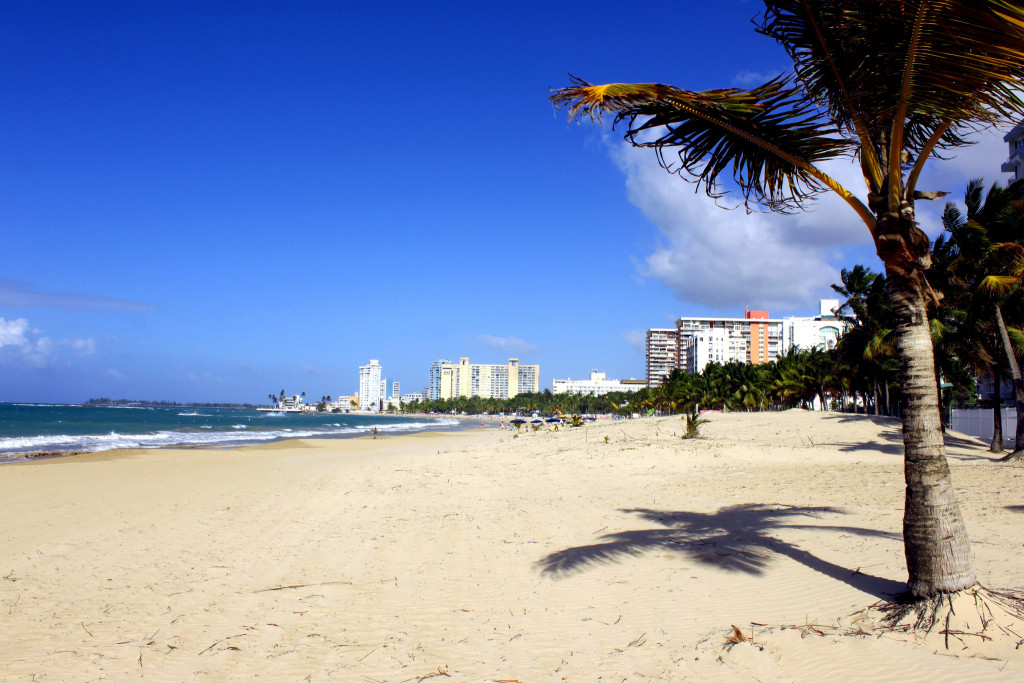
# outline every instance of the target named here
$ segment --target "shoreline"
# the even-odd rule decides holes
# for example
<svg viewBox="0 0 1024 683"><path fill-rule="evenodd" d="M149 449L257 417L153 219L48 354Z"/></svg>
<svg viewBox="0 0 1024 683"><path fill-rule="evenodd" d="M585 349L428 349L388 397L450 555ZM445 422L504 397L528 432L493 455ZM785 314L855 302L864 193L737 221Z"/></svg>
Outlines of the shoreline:
<svg viewBox="0 0 1024 683"><path fill-rule="evenodd" d="M867 636L843 635L843 626L875 601L900 592L906 578L900 535L903 495L900 425L844 415L789 411L784 413L711 415L699 439L682 440L679 418L645 418L515 435L492 428L391 435L378 439L298 439L230 449L131 449L36 461L0 468L7 513L0 522L0 603L8 613L0 623L0 668L11 681L157 678L165 680L408 680L446 674L456 680L810 680L814 678L1018 680L1024 675L1024 658L1007 640L957 637L954 650L913 634L877 634L866 620L854 622ZM1024 586L1019 527L1024 509L1024 466L997 466L981 441L953 434L948 454L982 584L998 587ZM734 624L749 640L727 645ZM811 623L821 634L796 628Z"/></svg>
<svg viewBox="0 0 1024 683"><path fill-rule="evenodd" d="M17 453L0 453L0 466L14 463L63 458L69 458L110 453L140 452L177 450L190 451L214 451L235 450L292 443L301 441L324 442L353 439L375 439L382 440L405 436L413 436L432 433L446 433L468 431L483 431L494 427L467 425L456 427L449 425L434 429L426 429L414 432L388 433L380 433L375 436L370 433L344 434L333 436L299 437L283 437L271 440L249 443L217 445L175 445L148 447L114 448L93 451L85 450L61 451L40 451Z"/></svg>
<svg viewBox="0 0 1024 683"><path fill-rule="evenodd" d="M259 430L243 433L226 429L204 432L193 430L178 430L184 434L190 433L211 436L220 433L233 438L207 443L174 443L151 445L137 445L84 448L80 446L70 446L65 449L54 448L48 449L0 451L0 466L30 460L71 457L114 450L212 449L217 450L243 448L304 438L319 438L328 440L360 438L372 435L372 425L357 431L328 432L321 435L312 435L305 433L298 435L290 435L291 429L272 438L256 438L256 435L276 431L271 429ZM451 420L449 424L433 422L411 432L400 431L396 433L418 433L422 431L458 431L474 428L469 424L475 420L486 420L486 416L478 417L420 414L415 415L370 413L346 413L358 417L383 417L410 422L426 420ZM127 440L144 440L156 438L156 432L127 433L116 434ZM392 422L380 426L380 435L395 435L394 425L401 422ZM70 440L109 435L99 434L60 435ZM244 434L254 434L250 440ZM31 436L18 438L36 438Z"/></svg>

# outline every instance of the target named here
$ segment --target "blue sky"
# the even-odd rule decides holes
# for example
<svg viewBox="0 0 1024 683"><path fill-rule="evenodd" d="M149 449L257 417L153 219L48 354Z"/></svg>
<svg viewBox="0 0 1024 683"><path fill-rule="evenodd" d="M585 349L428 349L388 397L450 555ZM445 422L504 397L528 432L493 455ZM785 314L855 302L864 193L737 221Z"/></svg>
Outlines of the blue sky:
<svg viewBox="0 0 1024 683"><path fill-rule="evenodd" d="M541 367L542 389L554 378L583 377L594 367L615 378L644 377L643 332L684 315L742 315L744 306L778 315L811 314L842 268L861 263L879 269L865 230L847 208L825 199L813 213L785 218L721 210L604 127L571 125L547 103L548 89L568 85L568 72L594 82L658 80L690 89L750 87L789 67L785 54L749 26L761 4L742 0L646 3L641 11L590 2L333 3L329 2L41 2L0 7L0 255L0 401L80 401L96 396L197 401L259 402L271 392L346 395L358 389L358 366L375 357L406 392L423 388L433 359L469 356L473 362L501 363L511 356ZM997 131L953 161L934 165L920 186L959 194L970 176L997 180L1005 149ZM834 171L860 191L855 168ZM923 213L925 227L936 233L935 214Z"/></svg>

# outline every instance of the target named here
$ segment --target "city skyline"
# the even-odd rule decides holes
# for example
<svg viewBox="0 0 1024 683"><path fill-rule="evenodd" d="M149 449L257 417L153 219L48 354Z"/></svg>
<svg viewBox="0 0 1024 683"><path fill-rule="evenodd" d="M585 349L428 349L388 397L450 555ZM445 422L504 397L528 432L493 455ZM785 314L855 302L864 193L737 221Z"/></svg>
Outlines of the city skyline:
<svg viewBox="0 0 1024 683"><path fill-rule="evenodd" d="M388 376L415 390L428 385L428 364L450 352L490 362L514 356L542 367L541 386L600 367L611 377L645 377L645 330L669 326L681 315L725 315L742 307L800 316L852 265L880 266L859 219L835 198L823 196L810 212L789 216L727 210L659 167L653 153L628 147L609 126L572 126L546 99L573 74L594 81L652 81L693 88L750 87L791 68L786 52L749 28L757 7L740 0L705 5L667 1L624 24L620 8L573 2L425 6L414 2L377 7L263 3L256 7L220 2L162 5L116 1L95 5L70 2L10 3L0 10L6 76L0 165L0 401L79 402L98 396L201 402L261 402L271 387L301 387L309 396L354 392L353 369L373 357L388 365ZM960 197L969 178L1004 182L1002 130L986 132L952 161L930 164L919 185ZM918 217L931 237L939 233L942 202L918 203ZM686 25L692 38L681 45L657 40L666 21ZM828 170L849 187L863 190L856 164L836 164ZM611 32L624 50L580 50L593 36Z"/></svg>

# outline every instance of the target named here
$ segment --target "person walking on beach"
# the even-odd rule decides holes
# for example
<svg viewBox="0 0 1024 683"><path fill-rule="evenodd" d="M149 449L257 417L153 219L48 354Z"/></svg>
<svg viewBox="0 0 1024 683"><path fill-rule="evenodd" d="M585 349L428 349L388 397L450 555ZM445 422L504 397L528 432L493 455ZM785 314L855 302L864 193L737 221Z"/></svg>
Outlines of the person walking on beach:
<svg viewBox="0 0 1024 683"><path fill-rule="evenodd" d="M376 439L378 434L378 429L375 427L373 427L372 432L373 438Z"/></svg>

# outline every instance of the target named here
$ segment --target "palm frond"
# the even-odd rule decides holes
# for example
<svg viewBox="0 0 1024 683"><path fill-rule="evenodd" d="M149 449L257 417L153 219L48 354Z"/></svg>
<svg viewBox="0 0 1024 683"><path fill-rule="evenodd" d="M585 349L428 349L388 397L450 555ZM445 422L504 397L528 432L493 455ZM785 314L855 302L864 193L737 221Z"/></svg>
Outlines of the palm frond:
<svg viewBox="0 0 1024 683"><path fill-rule="evenodd" d="M795 73L811 98L845 131L857 134L866 179L873 194L882 191L882 181L875 160L888 167L891 181L904 165L913 167L905 189L912 190L925 160L935 151L969 144L965 134L1024 113L1024 104L1018 96L1024 75L1024 8L1019 1L1007 0L765 0L766 10L757 30L786 48L794 62Z"/></svg>
<svg viewBox="0 0 1024 683"><path fill-rule="evenodd" d="M996 297L1004 296L1009 293L1018 281L1018 277L1006 275L996 275L992 274L985 277L979 282L978 287L979 292Z"/></svg>
<svg viewBox="0 0 1024 683"><path fill-rule="evenodd" d="M600 119L604 113L614 113L614 123L629 122L625 139L635 146L654 148L664 168L695 181L711 196L718 197L729 191L723 176L730 177L748 202L781 211L799 208L808 198L829 188L856 201L840 184L817 168L816 164L853 151L848 141L834 135L834 129L821 123L820 112L806 102L787 79L776 79L749 91L734 89L694 92L660 84L619 84L593 85L573 77L573 86L555 91L549 99L558 107L567 107L571 121L586 117ZM666 147L674 150L678 161L666 159Z"/></svg>

